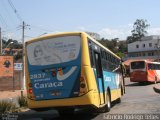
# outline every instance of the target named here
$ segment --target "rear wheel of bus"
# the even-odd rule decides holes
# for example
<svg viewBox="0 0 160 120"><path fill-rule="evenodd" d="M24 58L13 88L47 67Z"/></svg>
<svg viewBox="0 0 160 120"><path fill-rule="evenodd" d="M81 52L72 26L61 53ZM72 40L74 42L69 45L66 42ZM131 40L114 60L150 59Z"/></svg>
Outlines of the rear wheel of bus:
<svg viewBox="0 0 160 120"><path fill-rule="evenodd" d="M106 99L107 97L106 101L107 99L107 105L105 107L105 111L108 112L110 111L111 107L111 96L108 90L107 94Z"/></svg>
<svg viewBox="0 0 160 120"><path fill-rule="evenodd" d="M100 113L109 112L111 108L111 97L109 92L107 92L106 96L106 100L107 104L103 107L98 109L99 114Z"/></svg>

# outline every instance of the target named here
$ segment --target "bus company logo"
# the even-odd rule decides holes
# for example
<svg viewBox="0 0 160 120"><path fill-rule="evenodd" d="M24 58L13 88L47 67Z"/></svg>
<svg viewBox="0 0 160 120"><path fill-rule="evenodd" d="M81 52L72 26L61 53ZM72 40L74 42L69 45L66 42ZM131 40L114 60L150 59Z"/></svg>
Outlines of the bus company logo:
<svg viewBox="0 0 160 120"><path fill-rule="evenodd" d="M63 86L63 82L51 82L47 83L35 83L34 86L36 89L40 89L49 88L58 87L62 87Z"/></svg>
<svg viewBox="0 0 160 120"><path fill-rule="evenodd" d="M77 66L75 66L71 68L67 73L63 74L63 70L61 69L59 72L58 70L57 76L57 80L62 81L60 80L64 80L70 76L77 68Z"/></svg>
<svg viewBox="0 0 160 120"><path fill-rule="evenodd" d="M105 76L104 77L105 81L110 82L111 81L111 77Z"/></svg>

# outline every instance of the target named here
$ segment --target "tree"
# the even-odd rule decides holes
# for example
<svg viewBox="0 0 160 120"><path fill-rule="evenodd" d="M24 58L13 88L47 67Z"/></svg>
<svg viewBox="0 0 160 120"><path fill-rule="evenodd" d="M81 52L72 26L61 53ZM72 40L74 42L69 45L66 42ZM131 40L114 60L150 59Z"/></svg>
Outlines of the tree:
<svg viewBox="0 0 160 120"><path fill-rule="evenodd" d="M132 32L131 30L132 35L127 37L127 43L135 42L136 41L141 40L141 38L145 36L147 33L146 29L150 26L147 22L147 20L141 19L137 19L134 23L133 28Z"/></svg>
<svg viewBox="0 0 160 120"><path fill-rule="evenodd" d="M2 40L3 44L3 49L7 47L5 46L9 45L7 48L9 48L9 51L5 54L8 55L13 55L14 56L14 60L15 62L19 60L20 59L22 59L22 55L23 53L22 52L23 46L20 42L19 44L17 40L9 39L7 40ZM13 49L22 49L20 51L14 52L13 53ZM13 44L9 44L12 42L13 42Z"/></svg>
<svg viewBox="0 0 160 120"><path fill-rule="evenodd" d="M124 58L125 56L126 51L127 53L127 45L126 41L119 40L119 38L115 38L110 40L103 38L102 39L97 42L99 42L103 45L108 48L113 52L119 56L119 57Z"/></svg>

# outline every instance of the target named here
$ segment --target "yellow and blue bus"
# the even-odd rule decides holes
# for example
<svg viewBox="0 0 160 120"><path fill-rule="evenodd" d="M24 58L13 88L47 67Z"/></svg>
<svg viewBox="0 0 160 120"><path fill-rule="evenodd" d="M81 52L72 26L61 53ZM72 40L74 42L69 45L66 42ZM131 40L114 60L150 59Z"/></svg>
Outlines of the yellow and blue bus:
<svg viewBox="0 0 160 120"><path fill-rule="evenodd" d="M26 83L28 103L29 108L36 110L51 109L53 108L59 111L60 114L72 112L76 109L90 107L104 112L110 110L111 106L111 102L116 100L120 103L121 97L124 93L124 83L122 69L121 59L115 54L84 32L65 32L67 33L52 34L43 36L30 40L25 43L25 69Z"/></svg>

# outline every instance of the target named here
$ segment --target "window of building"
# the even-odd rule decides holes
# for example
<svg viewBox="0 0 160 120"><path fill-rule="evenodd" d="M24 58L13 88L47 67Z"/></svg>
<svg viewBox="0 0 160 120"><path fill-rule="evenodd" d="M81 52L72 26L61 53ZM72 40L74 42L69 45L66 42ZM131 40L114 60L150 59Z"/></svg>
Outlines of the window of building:
<svg viewBox="0 0 160 120"><path fill-rule="evenodd" d="M150 52L149 51L148 56L152 56L152 53Z"/></svg>
<svg viewBox="0 0 160 120"><path fill-rule="evenodd" d="M154 56L154 52L148 52L148 56Z"/></svg>
<svg viewBox="0 0 160 120"><path fill-rule="evenodd" d="M145 56L145 53L143 53L143 56Z"/></svg>
<svg viewBox="0 0 160 120"><path fill-rule="evenodd" d="M136 45L136 48L139 48L139 45Z"/></svg>
<svg viewBox="0 0 160 120"><path fill-rule="evenodd" d="M145 47L145 44L143 44L143 47Z"/></svg>
<svg viewBox="0 0 160 120"><path fill-rule="evenodd" d="M152 47L152 43L149 43L149 47Z"/></svg>

